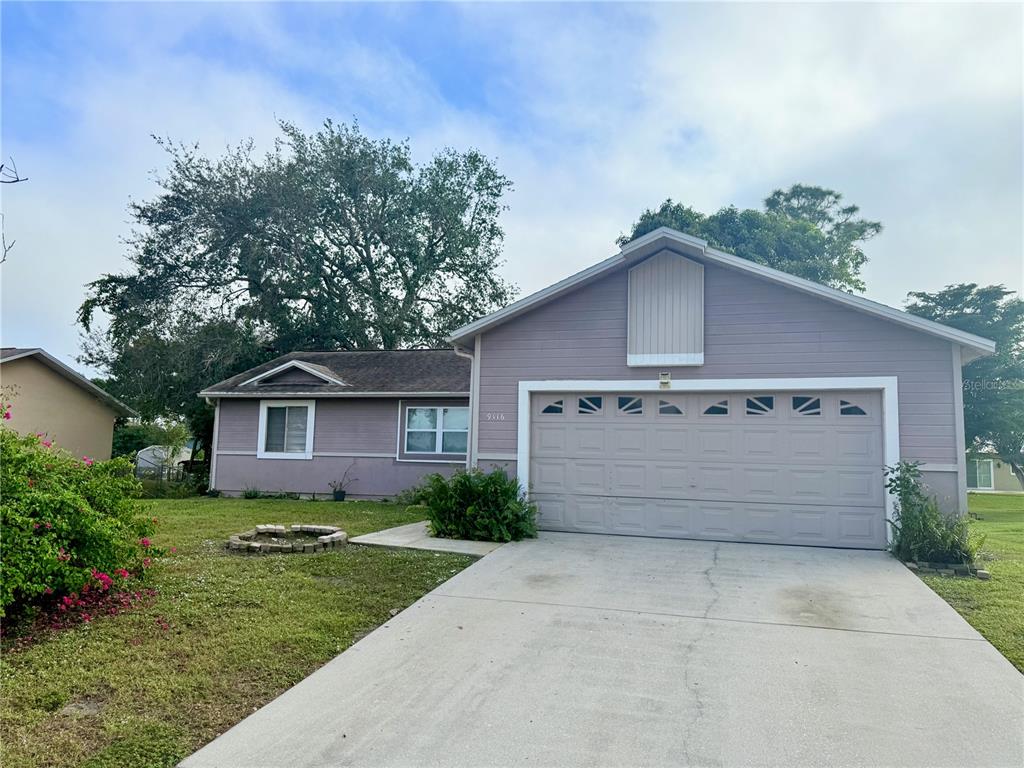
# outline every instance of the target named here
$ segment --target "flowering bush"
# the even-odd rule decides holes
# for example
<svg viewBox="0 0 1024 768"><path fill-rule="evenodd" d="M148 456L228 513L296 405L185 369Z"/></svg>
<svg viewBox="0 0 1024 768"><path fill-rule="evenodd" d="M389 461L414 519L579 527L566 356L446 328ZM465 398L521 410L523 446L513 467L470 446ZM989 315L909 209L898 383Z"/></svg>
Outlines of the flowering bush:
<svg viewBox="0 0 1024 768"><path fill-rule="evenodd" d="M16 613L42 601L67 608L64 597L76 602L88 590L107 592L115 583L140 572L156 553L148 539L154 528L153 521L138 514L140 487L128 459L95 462L87 457L78 458L58 448L42 435L22 436L5 427L0 427L0 602L0 616Z"/></svg>

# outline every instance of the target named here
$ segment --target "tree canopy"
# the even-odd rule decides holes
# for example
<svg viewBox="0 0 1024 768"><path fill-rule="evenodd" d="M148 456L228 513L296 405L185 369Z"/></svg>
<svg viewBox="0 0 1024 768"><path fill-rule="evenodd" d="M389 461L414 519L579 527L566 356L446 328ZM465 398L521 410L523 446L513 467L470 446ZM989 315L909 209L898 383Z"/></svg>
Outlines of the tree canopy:
<svg viewBox="0 0 1024 768"><path fill-rule="evenodd" d="M1002 285L981 287L973 283L950 285L937 292L910 292L907 311L995 341L998 349L994 355L979 358L964 366L964 420L968 448L995 450L1008 462L1024 488L1024 366L1024 301Z"/></svg>
<svg viewBox="0 0 1024 768"><path fill-rule="evenodd" d="M881 223L858 218L859 208L854 205L843 205L841 193L820 187L797 184L786 190L775 190L764 202L764 211L727 206L709 216L668 198L657 210L646 209L628 233L616 241L621 246L662 226L670 227L706 240L712 245L744 258L835 288L851 291L865 289L859 273L867 259L861 245L882 231Z"/></svg>
<svg viewBox="0 0 1024 768"><path fill-rule="evenodd" d="M512 300L514 289L497 275L503 234L499 221L503 195L511 186L489 158L474 150L444 149L422 164L413 161L409 143L367 137L358 126L328 122L311 134L285 121L280 124L282 134L271 151L259 156L250 140L212 159L195 147L157 140L168 153L169 166L153 199L129 204L134 231L126 242L130 271L104 275L89 285L78 318L88 335L84 360L107 370L110 389L150 418L184 415L197 435L208 433L209 409L194 397L202 387L283 352L298 349L365 349L440 345L451 330ZM109 324L95 323L103 315Z"/></svg>

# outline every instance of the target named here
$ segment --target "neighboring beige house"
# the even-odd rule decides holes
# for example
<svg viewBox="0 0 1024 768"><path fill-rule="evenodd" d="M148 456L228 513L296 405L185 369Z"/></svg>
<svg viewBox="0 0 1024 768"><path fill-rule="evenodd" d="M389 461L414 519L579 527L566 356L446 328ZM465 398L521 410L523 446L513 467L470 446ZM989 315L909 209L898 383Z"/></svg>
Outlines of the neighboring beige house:
<svg viewBox="0 0 1024 768"><path fill-rule="evenodd" d="M105 460L111 457L113 429L116 418L138 415L123 403L101 389L66 365L39 348L0 348L0 384L12 402L11 419L5 423L20 433L44 433L60 447L78 456L86 456L98 460Z"/></svg>
<svg viewBox="0 0 1024 768"><path fill-rule="evenodd" d="M1014 474L1008 462L995 454L974 453L967 456L967 477L968 489L973 492L1024 493L1024 489Z"/></svg>

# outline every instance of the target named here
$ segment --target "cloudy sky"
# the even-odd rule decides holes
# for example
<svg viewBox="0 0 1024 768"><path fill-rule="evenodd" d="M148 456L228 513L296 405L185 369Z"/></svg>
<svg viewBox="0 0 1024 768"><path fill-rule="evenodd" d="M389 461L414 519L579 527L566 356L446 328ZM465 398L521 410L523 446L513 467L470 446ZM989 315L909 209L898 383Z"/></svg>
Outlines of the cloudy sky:
<svg viewBox="0 0 1024 768"><path fill-rule="evenodd" d="M644 209L670 197L709 212L727 204L756 207L771 190L797 182L831 186L886 228L868 245L867 296L900 307L909 290L933 290L960 280L1022 288L1022 13L1020 5L550 4L54 4L3 2L2 7L2 147L29 182L2 187L7 239L18 242L1 270L3 345L40 346L68 361L80 351L74 315L88 281L125 267L120 240L128 230L126 203L153 195L152 173L165 165L151 133L196 143L212 155L248 136L267 147L281 117L312 129L326 118L358 120L370 135L409 138L420 160L445 146L481 148L516 185L507 199L504 273L526 294L614 253L614 241Z"/></svg>

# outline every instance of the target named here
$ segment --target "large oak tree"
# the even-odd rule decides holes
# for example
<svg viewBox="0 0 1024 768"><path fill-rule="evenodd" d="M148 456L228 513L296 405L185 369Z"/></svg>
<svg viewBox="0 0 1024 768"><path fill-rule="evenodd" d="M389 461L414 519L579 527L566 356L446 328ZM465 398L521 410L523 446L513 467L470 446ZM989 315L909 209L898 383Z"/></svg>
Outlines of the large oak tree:
<svg viewBox="0 0 1024 768"><path fill-rule="evenodd" d="M744 258L832 287L849 291L865 289L859 273L867 258L860 246L882 231L882 224L857 217L860 209L854 205L843 205L841 193L820 187L797 184L786 190L775 190L764 202L764 210L742 209L729 205L712 214L704 214L687 205L667 200L656 209L645 210L633 226L630 233L619 238L619 246L623 245L662 226L668 226L706 240L712 245Z"/></svg>
<svg viewBox="0 0 1024 768"><path fill-rule="evenodd" d="M449 331L510 301L514 289L497 275L503 234L499 221L503 195L511 185L490 159L475 151L442 150L424 163L414 163L409 143L367 137L359 127L328 122L311 134L285 121L273 150L260 156L249 141L212 159L195 147L159 141L169 155L169 170L157 179L160 191L151 199L129 205L134 227L126 246L131 269L122 274L108 274L89 284L78 318L89 335L84 360L105 369L109 387L151 417L183 415L206 433L210 416L187 402L201 387L276 354L295 349L354 349L395 348L442 344Z"/></svg>

